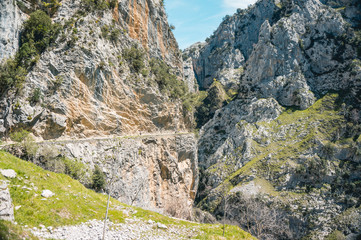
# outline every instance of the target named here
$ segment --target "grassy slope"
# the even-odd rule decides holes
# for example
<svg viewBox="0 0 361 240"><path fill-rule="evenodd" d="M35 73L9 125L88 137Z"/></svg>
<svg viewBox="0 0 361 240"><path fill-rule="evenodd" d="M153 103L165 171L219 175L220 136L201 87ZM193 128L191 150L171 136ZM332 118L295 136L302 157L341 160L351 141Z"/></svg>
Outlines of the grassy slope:
<svg viewBox="0 0 361 240"><path fill-rule="evenodd" d="M55 227L65 225L73 225L93 219L102 219L104 216L107 197L86 188L78 182L63 174L58 174L47 171L29 162L24 161L13 156L5 152L0 152L0 169L14 169L18 174L16 178L10 180L10 190L14 206L22 206L15 213L15 219L21 225L27 225L30 227L37 227L41 224ZM221 237L223 232L221 225L216 225L200 224L173 219L153 212L144 210L139 208L135 208L134 216L147 220L149 219L166 224L180 225L191 228L196 228L204 232L197 237L200 239L254 239L251 235L234 226L227 226L226 238ZM111 209L109 213L109 218L114 222L123 222L125 217L122 211L115 209L130 208L116 200L112 199ZM41 196L41 191L48 189L55 193L56 195L46 200ZM15 229L14 232L19 232L19 229L13 225L5 223L11 229ZM5 178L0 175L0 180Z"/></svg>
<svg viewBox="0 0 361 240"><path fill-rule="evenodd" d="M347 124L338 105L339 94L333 93L324 96L306 110L297 110L289 109L281 114L275 121L266 122L248 123L244 121L240 122L240 127L245 127L251 130L254 136L260 136L259 129L263 129L270 134L263 139L254 137L251 142L251 154L255 157L238 170L234 171L237 161L230 161L229 167L223 162L218 163L210 167L207 171L214 173L222 172L232 168L234 170L225 178L223 183L216 188L220 191L226 186L228 190L244 184L243 180L245 176L252 175L252 171L257 170L257 184L262 186L262 190L273 196L279 195L280 192L274 191L273 186L279 182L270 183L264 179L267 174L284 176L283 172L282 166L289 165L292 169L305 164L299 160L303 154L331 143L332 136L334 136L341 126ZM210 202L209 210L212 211L219 205L220 199ZM282 191L287 194L286 200L293 197L295 192ZM200 202L199 207L208 201L208 196ZM271 154L271 158L266 164L265 159ZM242 158L242 150L235 150L240 153L239 158ZM280 178L277 180L281 181L284 179ZM344 147L349 147L347 143ZM270 139L269 143L265 142ZM339 147L344 145L338 144Z"/></svg>

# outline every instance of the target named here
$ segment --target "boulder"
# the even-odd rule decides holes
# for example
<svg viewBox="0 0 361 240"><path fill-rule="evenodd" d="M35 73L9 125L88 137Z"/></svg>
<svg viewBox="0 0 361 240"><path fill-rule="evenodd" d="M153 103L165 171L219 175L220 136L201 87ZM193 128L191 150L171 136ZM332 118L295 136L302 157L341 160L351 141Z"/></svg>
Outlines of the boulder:
<svg viewBox="0 0 361 240"><path fill-rule="evenodd" d="M52 191L48 190L43 190L41 196L45 198L47 198L51 197L55 195Z"/></svg>
<svg viewBox="0 0 361 240"><path fill-rule="evenodd" d="M14 170L10 169L0 169L1 174L5 177L8 178L15 178L17 174L16 173Z"/></svg>
<svg viewBox="0 0 361 240"><path fill-rule="evenodd" d="M0 220L13 221L14 221L14 208L13 208L11 196L9 191L8 186L5 182L0 182Z"/></svg>

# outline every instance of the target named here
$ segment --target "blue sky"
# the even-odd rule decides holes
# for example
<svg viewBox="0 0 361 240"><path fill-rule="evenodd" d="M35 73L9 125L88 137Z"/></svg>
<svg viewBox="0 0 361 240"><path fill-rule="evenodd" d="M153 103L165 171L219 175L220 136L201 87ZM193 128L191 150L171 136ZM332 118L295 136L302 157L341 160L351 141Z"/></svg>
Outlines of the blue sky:
<svg viewBox="0 0 361 240"><path fill-rule="evenodd" d="M257 0L164 0L165 4L169 23L175 26L174 32L180 48L183 49L198 41L203 41L213 33L219 25L223 17L228 14L233 15L236 11L237 8L247 8L248 5L253 4Z"/></svg>

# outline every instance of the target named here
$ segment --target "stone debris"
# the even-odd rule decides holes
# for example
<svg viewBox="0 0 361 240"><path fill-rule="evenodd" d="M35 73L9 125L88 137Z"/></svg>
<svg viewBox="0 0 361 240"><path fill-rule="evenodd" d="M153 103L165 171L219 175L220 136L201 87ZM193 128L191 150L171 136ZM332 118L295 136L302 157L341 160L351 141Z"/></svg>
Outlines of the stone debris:
<svg viewBox="0 0 361 240"><path fill-rule="evenodd" d="M122 223L116 224L108 221L105 239L110 240L129 240L133 239L142 240L164 240L187 239L191 239L197 236L200 232L195 229L189 229L185 227L171 225L167 227L166 225L160 223L150 222L151 221L144 222L138 219L133 219L132 223ZM66 226L57 228L49 227L46 228L41 225L39 228L28 229L36 236L43 239L56 239L79 240L79 239L86 240L98 240L102 239L104 222L99 220L89 220L91 221L74 226Z"/></svg>
<svg viewBox="0 0 361 240"><path fill-rule="evenodd" d="M3 182L0 182L0 220L14 221L14 209L12 204L12 200L10 194L7 183Z"/></svg>
<svg viewBox="0 0 361 240"><path fill-rule="evenodd" d="M48 190L43 190L41 196L45 198L47 198L51 197L55 195L52 191Z"/></svg>
<svg viewBox="0 0 361 240"><path fill-rule="evenodd" d="M163 224L159 223L157 223L157 227L160 229L167 229L167 226Z"/></svg>
<svg viewBox="0 0 361 240"><path fill-rule="evenodd" d="M1 169L0 171L3 176L7 178L11 178L11 179L16 177L17 175L15 171L11 169Z"/></svg>

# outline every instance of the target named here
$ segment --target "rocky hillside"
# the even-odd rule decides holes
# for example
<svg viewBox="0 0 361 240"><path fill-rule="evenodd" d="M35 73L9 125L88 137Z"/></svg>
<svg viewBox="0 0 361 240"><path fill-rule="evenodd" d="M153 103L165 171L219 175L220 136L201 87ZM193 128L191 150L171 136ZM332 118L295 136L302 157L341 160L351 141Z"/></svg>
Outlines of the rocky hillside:
<svg viewBox="0 0 361 240"><path fill-rule="evenodd" d="M146 135L130 137L104 138L81 140L74 140L52 141L39 143L36 155L32 161L45 168L57 172L63 172L58 155L68 158L80 160L86 166L85 171L89 173L84 175L78 179L86 186L91 187L91 169L98 167L103 170L107 179L111 179L112 196L122 202L184 219L191 219L193 205L198 185L198 167L196 141L193 134L183 134L173 135Z"/></svg>
<svg viewBox="0 0 361 240"><path fill-rule="evenodd" d="M186 51L184 58L189 60L201 89L213 89L216 81L220 83L228 94L236 90L238 96L232 101L223 100L223 105L200 130L198 157L201 174L197 202L198 206L219 217L227 216L228 220L238 224L261 239L357 239L361 235L360 180L361 66L360 1L332 1L304 0L260 1L245 10L239 10L232 16L226 16L220 26L204 44L196 44ZM220 105L218 100L202 105L208 110Z"/></svg>
<svg viewBox="0 0 361 240"><path fill-rule="evenodd" d="M168 23L162 0L115 1L101 0L89 0L7 1L1 2L0 15L0 137L5 141L18 141L22 144L7 148L14 154L55 172L66 173L80 179L79 174L68 170L67 162L89 172L79 181L91 188L91 174L97 167L110 179L120 174L113 187L112 196L128 203L189 219L198 183L198 172L196 140L192 134L176 135L180 132L188 133L193 125L193 115L183 106L189 95L188 84L193 90L193 85L183 80L182 56ZM136 138L147 133L151 133L149 138ZM43 143L53 139L55 143Z"/></svg>
<svg viewBox="0 0 361 240"><path fill-rule="evenodd" d="M103 221L107 204L107 196L88 189L78 182L65 175L46 171L32 163L21 160L7 153L0 151L0 199L5 198L6 207L1 201L0 222L0 239L8 240L33 239L62 239L75 240L84 239L89 240L102 239L104 223ZM133 239L146 239L150 240L169 239L223 239L223 225L200 224L169 217L153 212L130 206L111 198L107 224L106 239L112 240ZM242 239L249 240L256 239L236 226L226 226L227 231L225 237L229 239ZM2 221L3 217L15 217L15 223Z"/></svg>
<svg viewBox="0 0 361 240"><path fill-rule="evenodd" d="M185 84L181 81L183 73L181 56L175 39L168 25L162 2L157 0L137 1L95 1L77 0L51 1L47 4L35 4L24 0L16 3L9 1L2 3L0 22L5 24L0 35L7 38L2 39L1 58L4 62L8 56L13 56L15 61L12 66L10 61L3 67L5 72L1 78L1 130L2 136L20 127L30 129L38 138L51 139L67 135L84 137L115 134L134 133L141 131L157 131L187 129L191 126L190 118L183 111L181 102L177 100L187 92ZM19 81L11 83L7 78L7 74ZM15 25L11 28L6 25L9 21ZM52 18L48 19L44 11ZM44 29L37 28L44 25Z"/></svg>

